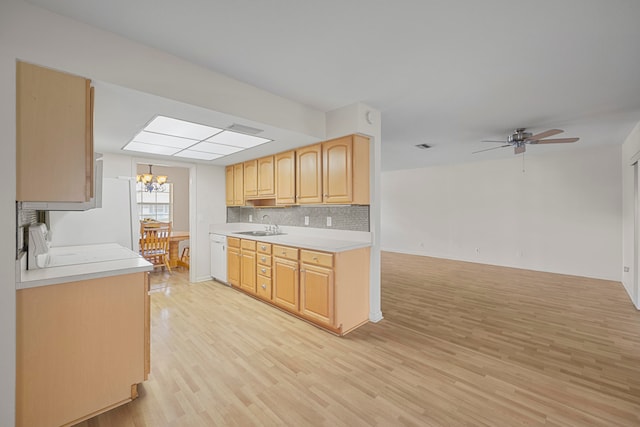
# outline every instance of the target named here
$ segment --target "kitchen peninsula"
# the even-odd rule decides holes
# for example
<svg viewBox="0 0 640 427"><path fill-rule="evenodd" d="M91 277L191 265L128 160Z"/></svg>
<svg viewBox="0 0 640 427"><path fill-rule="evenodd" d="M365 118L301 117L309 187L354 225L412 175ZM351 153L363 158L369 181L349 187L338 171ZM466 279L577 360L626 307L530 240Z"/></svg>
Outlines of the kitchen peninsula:
<svg viewBox="0 0 640 427"><path fill-rule="evenodd" d="M148 289L149 285L148 272L154 267L136 253L116 244L49 248L51 260L48 267L32 270L25 270L25 253L17 262L17 315L16 426L48 426L71 425L137 398L137 385L147 379L150 369L150 313Z"/></svg>

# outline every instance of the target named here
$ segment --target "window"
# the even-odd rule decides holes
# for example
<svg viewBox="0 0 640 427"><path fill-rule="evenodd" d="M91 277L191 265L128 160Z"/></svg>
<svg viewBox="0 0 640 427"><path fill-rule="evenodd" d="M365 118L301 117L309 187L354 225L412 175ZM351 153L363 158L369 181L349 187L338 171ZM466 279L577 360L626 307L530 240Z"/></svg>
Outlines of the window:
<svg viewBox="0 0 640 427"><path fill-rule="evenodd" d="M142 183L138 181L136 188L136 194L139 220L145 220L150 219L162 222L172 222L173 212L173 190L171 182L163 185L164 189L159 191L154 191L150 192L145 190Z"/></svg>

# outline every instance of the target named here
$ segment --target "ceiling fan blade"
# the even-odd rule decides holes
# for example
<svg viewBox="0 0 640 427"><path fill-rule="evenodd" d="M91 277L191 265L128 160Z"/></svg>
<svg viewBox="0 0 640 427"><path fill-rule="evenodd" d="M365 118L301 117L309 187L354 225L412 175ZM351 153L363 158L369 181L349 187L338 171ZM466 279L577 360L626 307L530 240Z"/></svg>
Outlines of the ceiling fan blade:
<svg viewBox="0 0 640 427"><path fill-rule="evenodd" d="M551 129L546 131L545 131L527 138L526 137L526 141L540 140L547 137L559 134L565 131L558 129Z"/></svg>
<svg viewBox="0 0 640 427"><path fill-rule="evenodd" d="M580 139L576 137L574 138L563 138L551 139L541 140L531 141L528 143L533 144L537 144L558 143L570 143L575 142L579 140Z"/></svg>
<svg viewBox="0 0 640 427"><path fill-rule="evenodd" d="M481 150L473 152L471 153L474 154L479 153L481 152L493 150L506 147L510 147L511 146L510 144L506 144L506 145L499 146ZM501 141L499 142L503 142L505 141Z"/></svg>
<svg viewBox="0 0 640 427"><path fill-rule="evenodd" d="M503 143L503 144L507 142L508 141L502 140L482 140L479 142L490 142L499 143Z"/></svg>

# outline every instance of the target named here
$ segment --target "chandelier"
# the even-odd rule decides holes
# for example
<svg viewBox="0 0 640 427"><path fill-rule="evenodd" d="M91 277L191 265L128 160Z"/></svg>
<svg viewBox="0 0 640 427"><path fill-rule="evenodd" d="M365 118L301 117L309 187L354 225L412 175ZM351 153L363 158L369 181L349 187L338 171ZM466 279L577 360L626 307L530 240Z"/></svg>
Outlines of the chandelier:
<svg viewBox="0 0 640 427"><path fill-rule="evenodd" d="M160 175L154 176L152 172L152 166L150 163L149 168L149 173L139 174L136 176L136 180L138 183L142 183L144 190L150 192L156 191L158 192L162 192L166 190L165 184L168 178L166 175Z"/></svg>

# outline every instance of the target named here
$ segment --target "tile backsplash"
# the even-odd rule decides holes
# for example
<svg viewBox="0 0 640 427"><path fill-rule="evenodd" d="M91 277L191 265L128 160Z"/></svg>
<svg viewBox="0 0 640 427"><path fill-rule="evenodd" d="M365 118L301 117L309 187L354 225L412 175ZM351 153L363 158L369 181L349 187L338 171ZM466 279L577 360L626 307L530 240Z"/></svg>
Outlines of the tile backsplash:
<svg viewBox="0 0 640 427"><path fill-rule="evenodd" d="M269 215L263 223L268 224L305 227L305 216L309 217L308 227L319 228L327 228L356 231L369 231L369 206L363 205L343 205L339 206L294 206L279 208L227 207L227 223L250 222L262 224L263 215ZM327 226L327 217L331 217L331 227ZM252 221L249 220L252 215Z"/></svg>

